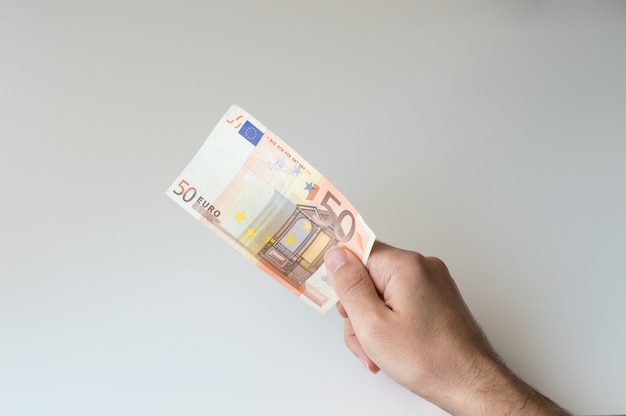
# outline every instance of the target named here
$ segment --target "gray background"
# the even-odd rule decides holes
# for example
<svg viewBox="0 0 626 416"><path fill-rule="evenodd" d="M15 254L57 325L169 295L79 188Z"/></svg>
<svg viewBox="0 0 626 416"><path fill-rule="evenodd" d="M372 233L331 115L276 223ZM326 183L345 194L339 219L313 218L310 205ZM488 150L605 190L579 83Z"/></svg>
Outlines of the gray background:
<svg viewBox="0 0 626 416"><path fill-rule="evenodd" d="M164 195L165 190L191 158L229 105L239 104L294 147L347 195L382 241L441 257L449 266L467 302L506 361L530 383L576 413L624 413L626 254L626 8L623 3L480 3L337 1L186 1L1 1L0 7L0 415L139 415L342 414L383 415L441 414L436 408L398 387L384 375L370 376L343 345L339 314L318 315L219 240Z"/></svg>

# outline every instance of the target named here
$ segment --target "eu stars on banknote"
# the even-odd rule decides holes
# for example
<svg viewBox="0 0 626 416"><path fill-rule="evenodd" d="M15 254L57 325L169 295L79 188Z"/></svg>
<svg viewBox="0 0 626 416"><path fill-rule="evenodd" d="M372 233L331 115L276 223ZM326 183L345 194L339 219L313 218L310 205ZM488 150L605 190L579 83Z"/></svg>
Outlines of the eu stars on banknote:
<svg viewBox="0 0 626 416"><path fill-rule="evenodd" d="M335 245L343 245L355 253L365 265L376 237L349 201L322 175L281 139L240 107L233 105L220 120L198 152L166 192L179 205L281 284L320 312L325 312L337 303L337 298L327 278L323 261L325 252Z"/></svg>

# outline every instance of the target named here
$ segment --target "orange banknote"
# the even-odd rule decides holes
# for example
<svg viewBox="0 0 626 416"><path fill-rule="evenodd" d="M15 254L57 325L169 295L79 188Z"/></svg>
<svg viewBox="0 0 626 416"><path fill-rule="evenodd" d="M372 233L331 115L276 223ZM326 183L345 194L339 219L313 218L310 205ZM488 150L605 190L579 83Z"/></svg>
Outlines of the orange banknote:
<svg viewBox="0 0 626 416"><path fill-rule="evenodd" d="M365 263L375 240L375 236L354 207L326 178L276 135L238 106L232 106L221 119L193 159L166 192L179 205L281 284L319 311L324 312L336 304L337 298L327 278L324 263L324 253L333 246L340 245L347 247Z"/></svg>

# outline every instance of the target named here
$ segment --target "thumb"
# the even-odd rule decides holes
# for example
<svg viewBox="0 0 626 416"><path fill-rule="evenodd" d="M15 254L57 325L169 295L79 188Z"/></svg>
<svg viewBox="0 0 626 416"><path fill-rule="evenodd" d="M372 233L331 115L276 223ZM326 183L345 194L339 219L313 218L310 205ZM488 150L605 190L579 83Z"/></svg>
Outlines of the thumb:
<svg viewBox="0 0 626 416"><path fill-rule="evenodd" d="M357 257L351 252L341 247L334 247L325 254L325 263L328 276L337 295L342 305L352 320L358 320L361 315L368 314L375 312L382 312L386 306L379 296L377 291L367 270Z"/></svg>

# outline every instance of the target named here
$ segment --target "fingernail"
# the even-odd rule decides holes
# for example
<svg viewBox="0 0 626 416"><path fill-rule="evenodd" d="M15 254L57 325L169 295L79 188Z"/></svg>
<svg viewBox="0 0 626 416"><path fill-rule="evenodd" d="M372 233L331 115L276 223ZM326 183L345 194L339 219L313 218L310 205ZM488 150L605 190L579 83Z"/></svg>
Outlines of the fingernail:
<svg viewBox="0 0 626 416"><path fill-rule="evenodd" d="M335 273L341 266L347 262L347 254L345 250L339 247L335 247L326 252L325 257L325 264L328 272Z"/></svg>
<svg viewBox="0 0 626 416"><path fill-rule="evenodd" d="M370 367L370 366L367 360L363 357L359 357L360 360L367 370L373 373L374 373Z"/></svg>

